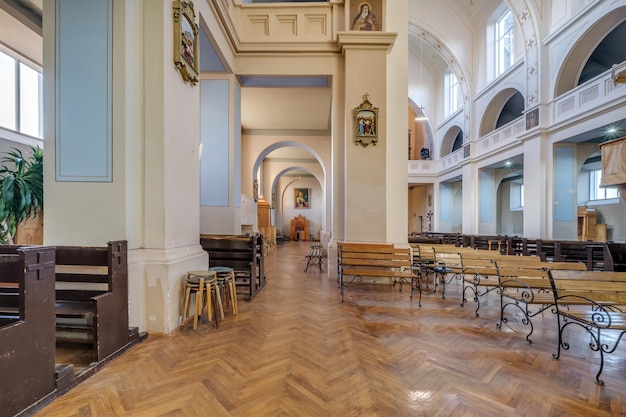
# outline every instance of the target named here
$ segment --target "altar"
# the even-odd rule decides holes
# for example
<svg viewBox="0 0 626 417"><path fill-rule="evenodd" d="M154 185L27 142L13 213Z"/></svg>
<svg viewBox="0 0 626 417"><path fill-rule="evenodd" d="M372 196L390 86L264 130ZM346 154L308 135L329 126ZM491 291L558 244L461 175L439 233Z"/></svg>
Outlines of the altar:
<svg viewBox="0 0 626 417"><path fill-rule="evenodd" d="M309 230L309 220L305 216L299 215L291 219L291 224L290 239L295 241L299 240L310 241Z"/></svg>

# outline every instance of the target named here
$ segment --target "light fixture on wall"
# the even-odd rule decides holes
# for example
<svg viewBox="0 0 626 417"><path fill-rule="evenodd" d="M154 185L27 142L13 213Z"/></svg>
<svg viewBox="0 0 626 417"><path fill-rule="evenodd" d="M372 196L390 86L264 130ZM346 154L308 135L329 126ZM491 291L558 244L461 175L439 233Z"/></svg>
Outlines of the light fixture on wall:
<svg viewBox="0 0 626 417"><path fill-rule="evenodd" d="M428 119L424 112L424 108L421 106L420 105L417 109L416 116L414 120L417 121L427 121Z"/></svg>

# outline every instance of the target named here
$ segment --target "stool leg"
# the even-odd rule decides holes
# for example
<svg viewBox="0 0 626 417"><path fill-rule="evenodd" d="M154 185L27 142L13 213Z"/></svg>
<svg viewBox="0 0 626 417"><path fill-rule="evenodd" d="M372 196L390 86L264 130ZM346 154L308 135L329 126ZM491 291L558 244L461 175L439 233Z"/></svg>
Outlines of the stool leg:
<svg viewBox="0 0 626 417"><path fill-rule="evenodd" d="M235 315L239 314L238 313L238 309L237 300L236 287L234 273L231 273L229 285L231 301L233 313Z"/></svg>
<svg viewBox="0 0 626 417"><path fill-rule="evenodd" d="M197 328L198 318L201 313L202 309L203 299L204 278L201 278L197 294L196 295L196 303L194 317L194 323L193 328L195 329Z"/></svg>
<svg viewBox="0 0 626 417"><path fill-rule="evenodd" d="M208 289L209 295L212 300L211 301L213 304L217 304L216 297L219 297L219 293L214 287L211 291L211 289ZM216 311L215 316L215 328L218 329L219 327L219 319Z"/></svg>
<svg viewBox="0 0 626 417"><path fill-rule="evenodd" d="M213 321L213 308L215 304L215 301L213 297L211 287L211 283L207 288L208 297L207 298L207 306L208 304L207 311L207 317L209 321Z"/></svg>
<svg viewBox="0 0 626 417"><path fill-rule="evenodd" d="M186 285L185 296L185 301L184 310L183 321L187 318L189 317L190 313L191 297L192 287Z"/></svg>
<svg viewBox="0 0 626 417"><path fill-rule="evenodd" d="M179 316L184 318L183 314L184 314L185 299L186 289L186 283L187 282L183 283L181 290L181 295L179 311Z"/></svg>
<svg viewBox="0 0 626 417"><path fill-rule="evenodd" d="M220 317L223 321L224 317L224 314L222 302L220 292L219 286L216 282L215 287L215 291L217 298L218 305L220 310Z"/></svg>

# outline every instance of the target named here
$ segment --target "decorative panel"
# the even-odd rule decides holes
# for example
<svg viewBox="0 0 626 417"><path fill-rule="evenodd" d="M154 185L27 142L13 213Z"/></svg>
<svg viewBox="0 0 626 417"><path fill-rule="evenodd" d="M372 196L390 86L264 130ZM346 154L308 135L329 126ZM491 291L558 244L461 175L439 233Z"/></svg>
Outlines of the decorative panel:
<svg viewBox="0 0 626 417"><path fill-rule="evenodd" d="M570 111L574 109L575 107L575 101L573 97L572 97L565 101L564 101L558 105L558 114L561 115Z"/></svg>
<svg viewBox="0 0 626 417"><path fill-rule="evenodd" d="M56 168L55 177L59 181L111 182L113 178L112 169L112 0L89 2L78 0L57 0L55 4L56 23L55 74L56 103L55 107L56 131Z"/></svg>
<svg viewBox="0 0 626 417"><path fill-rule="evenodd" d="M229 206L229 191L230 187L229 170L229 80L202 80L200 84L201 88L201 142L202 146L201 161L200 202L201 206Z"/></svg>
<svg viewBox="0 0 626 417"><path fill-rule="evenodd" d="M555 149L555 170L554 174L555 184L555 221L562 221L566 222L574 220L576 206L575 201L576 195L575 191L577 186L575 183L575 177L574 173L575 169L574 148L571 146L557 146Z"/></svg>
<svg viewBox="0 0 626 417"><path fill-rule="evenodd" d="M304 35L327 35L327 20L325 14L306 14L305 16Z"/></svg>
<svg viewBox="0 0 626 417"><path fill-rule="evenodd" d="M277 32L279 36L297 36L297 15L276 15L277 28Z"/></svg>
<svg viewBox="0 0 626 417"><path fill-rule="evenodd" d="M595 84L597 85L594 85L590 88L582 92L580 96L580 104L583 105L598 98L599 96L599 85Z"/></svg>
<svg viewBox="0 0 626 417"><path fill-rule="evenodd" d="M479 200L480 211L479 216L480 222L492 222L492 204L494 196L493 189L493 174L491 171L481 170L479 177L479 190L480 202Z"/></svg>
<svg viewBox="0 0 626 417"><path fill-rule="evenodd" d="M248 20L248 24L244 26L246 26L246 31L250 37L260 36L269 36L269 15L247 15Z"/></svg>

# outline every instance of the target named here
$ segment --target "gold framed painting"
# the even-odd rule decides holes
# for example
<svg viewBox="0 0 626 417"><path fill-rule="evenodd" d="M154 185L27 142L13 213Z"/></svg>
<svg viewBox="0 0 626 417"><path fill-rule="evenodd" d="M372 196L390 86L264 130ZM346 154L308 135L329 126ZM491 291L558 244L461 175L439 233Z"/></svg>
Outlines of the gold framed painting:
<svg viewBox="0 0 626 417"><path fill-rule="evenodd" d="M383 0L372 0L364 1L350 0L348 29L355 31L383 31L383 5Z"/></svg>
<svg viewBox="0 0 626 417"><path fill-rule="evenodd" d="M199 33L197 24L195 22L195 14L194 5L192 1L185 0L173 1L174 35L174 62L176 67L180 72L183 79L195 86L198 81L198 35Z"/></svg>
<svg viewBox="0 0 626 417"><path fill-rule="evenodd" d="M355 135L355 144L359 143L364 146L371 144L376 145L378 138L378 108L373 106L368 97L367 92L363 97L363 101L360 106L353 110Z"/></svg>
<svg viewBox="0 0 626 417"><path fill-rule="evenodd" d="M310 200L311 188L294 188L294 207L297 209L310 209Z"/></svg>

